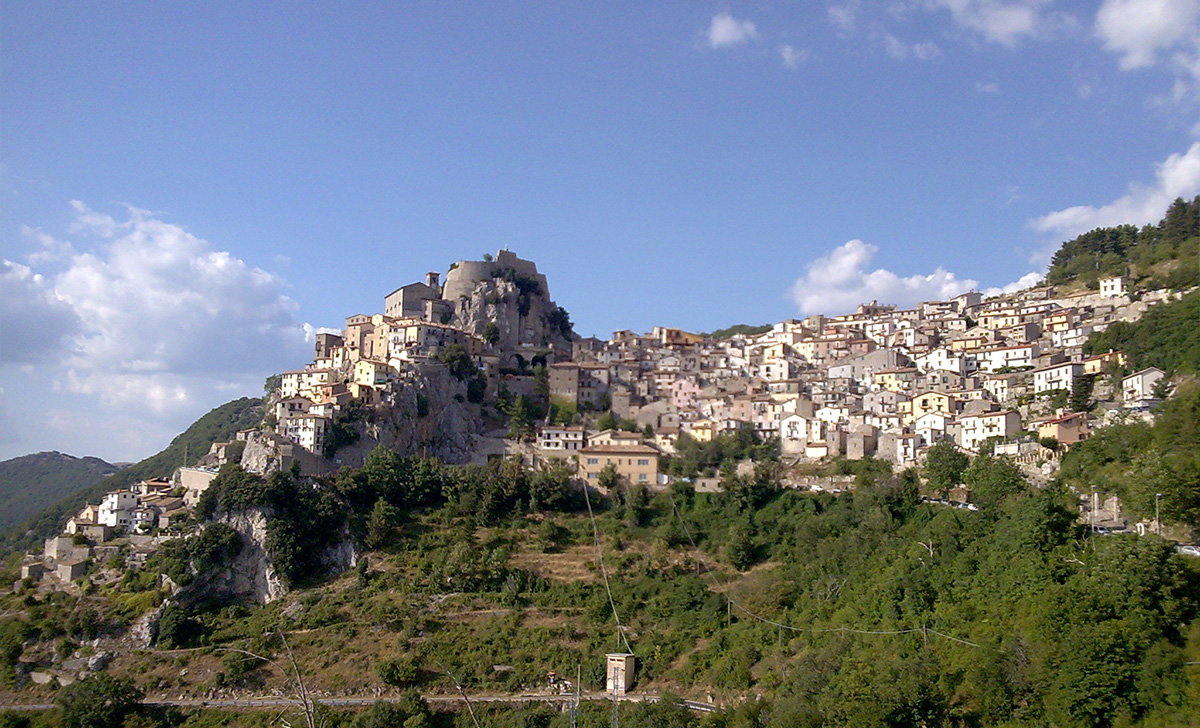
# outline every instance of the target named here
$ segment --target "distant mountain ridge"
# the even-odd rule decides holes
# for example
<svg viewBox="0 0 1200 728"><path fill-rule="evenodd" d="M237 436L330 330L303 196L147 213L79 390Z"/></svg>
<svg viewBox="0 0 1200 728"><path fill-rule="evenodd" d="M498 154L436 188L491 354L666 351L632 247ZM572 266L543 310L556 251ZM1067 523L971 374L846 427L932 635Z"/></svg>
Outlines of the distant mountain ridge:
<svg viewBox="0 0 1200 728"><path fill-rule="evenodd" d="M105 492L128 487L140 480L157 477L169 477L179 466L193 464L206 454L213 443L232 440L238 431L256 426L262 421L261 399L245 397L214 408L173 439L166 449L131 466L116 470L106 477L102 476L85 485L79 485L52 499L46 498L34 509L13 517L4 524L3 531L8 531L0 541L0 554L28 546L60 531L68 518L89 502L98 502ZM9 479L0 471L0 502L3 506L3 517L8 519L10 507L3 493ZM39 456L34 455L14 459L18 461ZM13 528L20 524L19 530Z"/></svg>
<svg viewBox="0 0 1200 728"><path fill-rule="evenodd" d="M77 457L55 451L27 455L0 462L0 531L7 530L52 504L75 492L93 485L119 471L120 467L95 457Z"/></svg>

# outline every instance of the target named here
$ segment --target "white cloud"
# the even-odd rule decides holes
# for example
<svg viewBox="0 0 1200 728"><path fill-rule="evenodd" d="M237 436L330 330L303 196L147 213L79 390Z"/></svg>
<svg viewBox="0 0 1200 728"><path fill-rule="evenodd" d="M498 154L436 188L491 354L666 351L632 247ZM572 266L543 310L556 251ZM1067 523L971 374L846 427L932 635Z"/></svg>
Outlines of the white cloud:
<svg viewBox="0 0 1200 728"><path fill-rule="evenodd" d="M66 340L80 329L80 321L71 306L55 294L52 288L42 275L34 273L29 267L0 258L0 330L3 334L3 340L0 344L0 364L38 362L52 358L61 353Z"/></svg>
<svg viewBox="0 0 1200 728"><path fill-rule="evenodd" d="M1105 0L1096 15L1095 32L1107 50L1118 55L1120 68L1124 70L1146 69L1162 65L1166 71L1176 76L1171 91L1154 99L1157 104L1178 104L1197 101L1200 82L1200 0Z"/></svg>
<svg viewBox="0 0 1200 728"><path fill-rule="evenodd" d="M293 366L311 353L305 341L305 327L295 320L296 305L283 292L286 283L144 210L130 209L122 220L74 202L75 220L69 228L76 240L59 249L58 271L40 274L25 266L5 261L0 268L0 327L7 337L0 351L0 363L46 362L34 372L9 366L0 371L11 394L18 379L23 400L58 399L63 411L77 411L81 420L135 416L147 432L177 432L205 411L234 397L258 394L264 376ZM107 455L124 440L101 429L86 433L94 443L86 452ZM43 438L54 438L54 423L44 419L36 428ZM144 456L148 450L117 452L123 458ZM0 432L9 429L9 423L0 422Z"/></svg>
<svg viewBox="0 0 1200 728"><path fill-rule="evenodd" d="M923 61L933 60L940 56L940 50L937 45L931 42L911 44L904 43L890 34L886 34L884 39L886 51L890 57L900 60L904 60L911 57Z"/></svg>
<svg viewBox="0 0 1200 728"><path fill-rule="evenodd" d="M1127 70L1148 67L1157 63L1161 54L1183 53L1184 58L1195 58L1200 41L1200 0L1106 0L1096 14L1095 29L1106 49L1121 56L1120 67Z"/></svg>
<svg viewBox="0 0 1200 728"><path fill-rule="evenodd" d="M999 93L999 85L993 82L986 83L980 82L976 82L975 89L977 93L986 94L995 94Z"/></svg>
<svg viewBox="0 0 1200 728"><path fill-rule="evenodd" d="M1024 37L1040 34L1052 21L1042 11L1048 0L926 0L926 5L931 8L948 10L957 25L981 34L986 41L1012 46ZM1063 22L1060 17L1053 22Z"/></svg>
<svg viewBox="0 0 1200 728"><path fill-rule="evenodd" d="M64 260L74 253L74 249L69 242L61 241L37 228L22 225L20 233L37 241L41 249L27 256L28 261L33 264Z"/></svg>
<svg viewBox="0 0 1200 728"><path fill-rule="evenodd" d="M977 281L957 278L954 274L939 267L931 274L902 277L886 269L867 270L867 266L878 251L878 247L859 240L851 240L810 264L804 276L797 280L792 289L792 297L802 314L826 313L834 315L851 311L859 304L873 300L907 306L923 300L942 300L979 287Z"/></svg>
<svg viewBox="0 0 1200 728"><path fill-rule="evenodd" d="M748 20L738 20L734 18L727 12L722 12L713 17L707 32L707 39L709 47L714 49L742 44L759 37L754 23Z"/></svg>
<svg viewBox="0 0 1200 728"><path fill-rule="evenodd" d="M229 374L268 371L281 363L281 354L302 352L303 329L294 319L295 304L281 293L284 283L271 274L249 266L226 252L213 250L208 243L141 210L131 209L129 219L119 222L78 203L75 230L111 241L96 250L72 256L68 268L55 278L55 293L74 308L84 327L75 352L68 360L71 372L67 388L84 393L104 393L110 399L119 399L122 391L136 397L139 380L155 393L150 401L166 406L187 401L187 377L216 378Z"/></svg>
<svg viewBox="0 0 1200 728"><path fill-rule="evenodd" d="M779 49L780 56L784 65L788 68L796 68L810 57L811 51L807 49L797 49L790 45L782 45Z"/></svg>
<svg viewBox="0 0 1200 728"><path fill-rule="evenodd" d="M827 17L830 23L834 25L839 33L844 35L853 33L856 29L859 9L859 2L855 1L831 4L827 8Z"/></svg>
<svg viewBox="0 0 1200 728"><path fill-rule="evenodd" d="M1081 205L1050 213L1029 222L1030 227L1044 233L1052 233L1061 238L1067 239L1096 228L1126 224L1141 225L1156 222L1161 219L1169 205L1178 197L1190 198L1200 193L1200 142L1196 142L1185 153L1172 155L1156 167L1156 182L1151 186L1132 183L1125 195L1106 205L1099 207ZM1048 260L1048 254L1041 250L1035 257L1036 261Z"/></svg>
<svg viewBox="0 0 1200 728"><path fill-rule="evenodd" d="M984 289L981 293L985 298L1018 291L1038 285L1043 279L1043 274L1036 272L1030 272L1013 282L1000 287L993 287Z"/></svg>

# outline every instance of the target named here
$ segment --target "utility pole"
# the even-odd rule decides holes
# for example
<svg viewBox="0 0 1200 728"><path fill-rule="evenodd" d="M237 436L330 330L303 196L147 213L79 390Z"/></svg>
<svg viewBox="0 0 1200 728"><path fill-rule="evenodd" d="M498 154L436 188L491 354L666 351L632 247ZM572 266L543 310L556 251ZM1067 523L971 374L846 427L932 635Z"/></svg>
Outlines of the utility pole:
<svg viewBox="0 0 1200 728"><path fill-rule="evenodd" d="M1161 493L1156 493L1155 500L1155 509L1156 515L1155 520L1156 532L1161 538L1161 528L1160 511L1159 502L1162 495Z"/></svg>
<svg viewBox="0 0 1200 728"><path fill-rule="evenodd" d="M575 696L570 708L569 721L570 728L577 728L577 712L580 696L581 665L577 664L577 679L575 683Z"/></svg>
<svg viewBox="0 0 1200 728"><path fill-rule="evenodd" d="M1095 515L1097 496L1095 486L1091 485L1091 501L1089 507L1089 524L1091 533L1095 533Z"/></svg>
<svg viewBox="0 0 1200 728"><path fill-rule="evenodd" d="M612 688L611 693L612 701L611 728L619 728L619 717L618 708L619 704L617 694L617 685L619 673L619 668L614 665L611 680Z"/></svg>

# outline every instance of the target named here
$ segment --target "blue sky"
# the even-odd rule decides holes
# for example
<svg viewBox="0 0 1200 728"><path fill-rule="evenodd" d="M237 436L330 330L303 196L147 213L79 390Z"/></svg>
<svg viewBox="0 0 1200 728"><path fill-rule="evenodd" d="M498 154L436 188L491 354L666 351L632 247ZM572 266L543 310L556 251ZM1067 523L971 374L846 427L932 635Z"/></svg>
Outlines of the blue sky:
<svg viewBox="0 0 1200 728"><path fill-rule="evenodd" d="M380 309L383 294L430 271L506 247L538 264L582 335L669 325L697 331L818 312L840 313L871 297L903 304L969 288L999 288L1035 278L1060 242L1097 225L1157 222L1171 198L1200 194L1200 0L920 0L771 3L44 3L13 0L0 11L0 328L0 459L48 448L127 461L153 453L202 412L235 396L258 394L264 375L307 362L306 332Z"/></svg>

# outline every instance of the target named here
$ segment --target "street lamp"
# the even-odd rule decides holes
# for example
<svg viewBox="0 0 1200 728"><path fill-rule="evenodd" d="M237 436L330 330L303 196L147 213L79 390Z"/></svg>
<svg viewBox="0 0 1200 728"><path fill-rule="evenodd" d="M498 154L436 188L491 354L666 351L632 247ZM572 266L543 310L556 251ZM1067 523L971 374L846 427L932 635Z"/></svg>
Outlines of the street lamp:
<svg viewBox="0 0 1200 728"><path fill-rule="evenodd" d="M1161 493L1156 493L1155 507L1156 509L1156 517L1155 521L1156 525L1156 531L1159 536L1161 536L1161 523L1160 516L1159 501L1162 495Z"/></svg>

